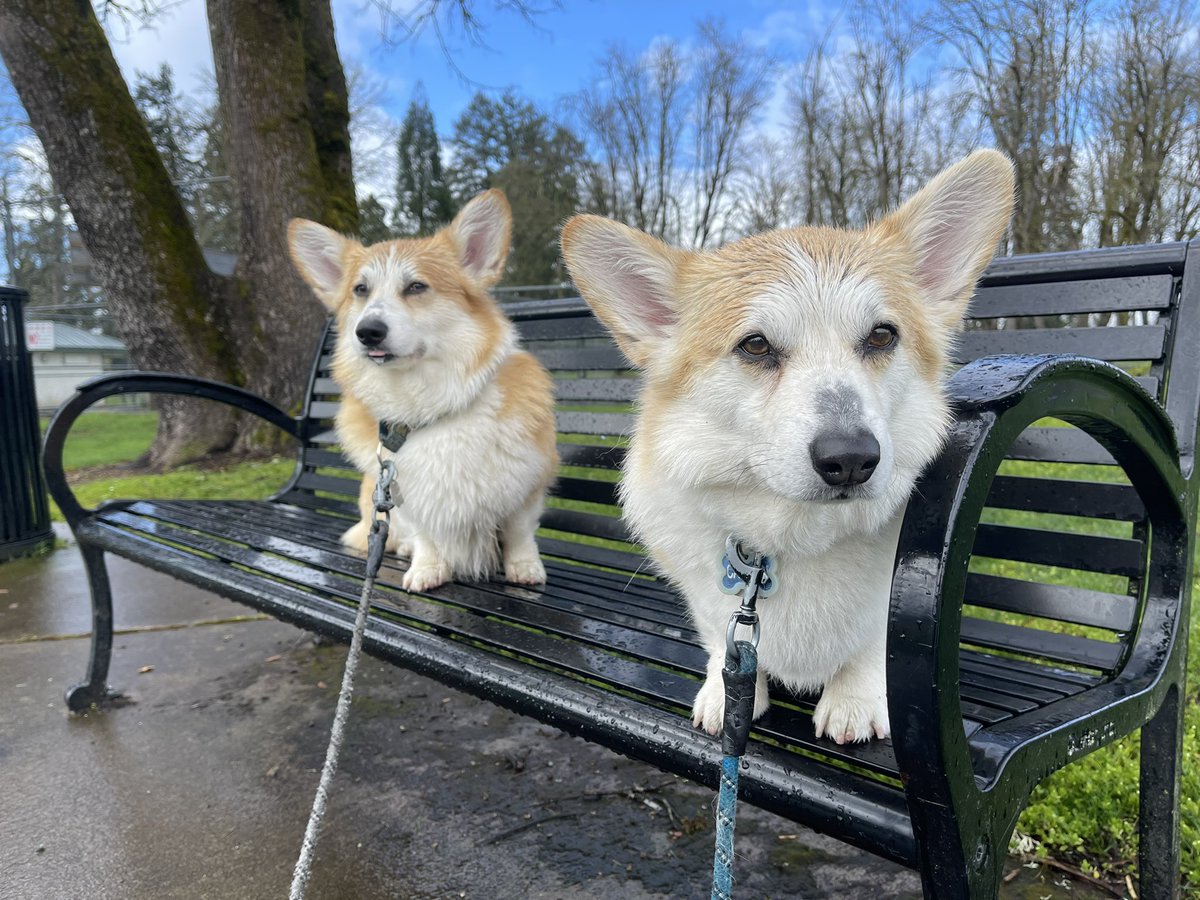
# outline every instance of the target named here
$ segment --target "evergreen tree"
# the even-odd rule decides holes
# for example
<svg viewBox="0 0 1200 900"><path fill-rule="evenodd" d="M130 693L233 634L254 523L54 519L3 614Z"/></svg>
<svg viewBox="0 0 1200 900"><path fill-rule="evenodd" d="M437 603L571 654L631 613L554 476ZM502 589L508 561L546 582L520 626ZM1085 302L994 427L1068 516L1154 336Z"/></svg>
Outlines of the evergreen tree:
<svg viewBox="0 0 1200 900"><path fill-rule="evenodd" d="M363 243L368 245L388 240L394 236L386 221L386 209L374 194L369 194L359 200L359 236Z"/></svg>
<svg viewBox="0 0 1200 900"><path fill-rule="evenodd" d="M402 124L398 144L398 162L396 227L403 234L419 236L430 234L452 219L454 210L442 168L440 146L435 127L433 115L422 87L418 86Z"/></svg>
<svg viewBox="0 0 1200 900"><path fill-rule="evenodd" d="M556 283L565 279L558 252L558 231L562 222L578 209L586 157L582 143L567 129L554 123L529 100L507 91L496 100L478 92L454 126L455 167L451 177L455 198L460 204L485 188L496 187L506 192L513 214L513 248L507 269L506 282L523 285Z"/></svg>

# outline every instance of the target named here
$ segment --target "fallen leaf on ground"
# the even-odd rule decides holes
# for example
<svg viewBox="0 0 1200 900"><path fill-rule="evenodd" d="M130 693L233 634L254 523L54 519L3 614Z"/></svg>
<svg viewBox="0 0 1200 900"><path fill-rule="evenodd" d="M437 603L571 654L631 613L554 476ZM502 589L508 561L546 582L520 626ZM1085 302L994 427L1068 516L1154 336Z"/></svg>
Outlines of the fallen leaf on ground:
<svg viewBox="0 0 1200 900"><path fill-rule="evenodd" d="M138 674L144 674L154 671L154 665L147 665L141 667L137 670Z"/></svg>
<svg viewBox="0 0 1200 900"><path fill-rule="evenodd" d="M323 681L318 681L317 683L317 687L321 689L325 689L327 686L325 682Z"/></svg>
<svg viewBox="0 0 1200 900"><path fill-rule="evenodd" d="M271 662L275 662L281 660L282 656L278 654L267 657L266 662L270 663Z"/></svg>
<svg viewBox="0 0 1200 900"><path fill-rule="evenodd" d="M274 765L269 768L266 772L266 777L275 777L279 770L279 765Z"/></svg>

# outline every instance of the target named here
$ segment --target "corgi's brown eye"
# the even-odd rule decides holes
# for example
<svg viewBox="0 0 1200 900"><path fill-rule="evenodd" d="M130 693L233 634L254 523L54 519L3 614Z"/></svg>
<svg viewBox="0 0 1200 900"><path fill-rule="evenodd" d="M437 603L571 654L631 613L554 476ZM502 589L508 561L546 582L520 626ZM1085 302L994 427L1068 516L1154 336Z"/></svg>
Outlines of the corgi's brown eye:
<svg viewBox="0 0 1200 900"><path fill-rule="evenodd" d="M411 296L423 293L428 289L428 285L419 281L413 281L406 286L403 292L404 296Z"/></svg>
<svg viewBox="0 0 1200 900"><path fill-rule="evenodd" d="M887 323L882 323L875 326L866 339L865 345L868 352L886 351L892 349L897 341L897 332L894 326Z"/></svg>
<svg viewBox="0 0 1200 900"><path fill-rule="evenodd" d="M359 282L354 286L353 291L354 295L360 297L366 297L369 292L368 286L363 282Z"/></svg>
<svg viewBox="0 0 1200 900"><path fill-rule="evenodd" d="M757 358L766 357L772 353L773 349L769 342L760 334L752 334L746 338L738 345L738 349L749 356Z"/></svg>

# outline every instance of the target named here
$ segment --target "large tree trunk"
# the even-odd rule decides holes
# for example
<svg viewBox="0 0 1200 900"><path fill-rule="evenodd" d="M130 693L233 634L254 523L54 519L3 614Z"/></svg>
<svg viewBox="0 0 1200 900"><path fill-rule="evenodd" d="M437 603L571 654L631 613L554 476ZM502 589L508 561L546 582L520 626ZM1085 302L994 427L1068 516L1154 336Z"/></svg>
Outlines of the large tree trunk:
<svg viewBox="0 0 1200 900"><path fill-rule="evenodd" d="M327 0L208 0L207 6L220 98L228 133L231 169L239 190L241 237L236 276L249 287L246 296L253 327L239 333L238 355L258 392L284 406L295 403L311 362L311 346L326 316L324 310L291 266L286 247L286 222L293 215L316 219L342 231L357 231L357 207L350 170L349 115L345 80L334 43L332 17Z"/></svg>
<svg viewBox="0 0 1200 900"><path fill-rule="evenodd" d="M219 281L206 265L180 201L132 99L90 3L85 0L5 0L0 3L0 52L30 121L45 150L50 172L69 204L82 239L88 247L118 329L138 368L185 372L237 383L243 375L234 354ZM188 455L231 444L234 420L225 409L172 399L161 406L159 434L150 461L164 466Z"/></svg>
<svg viewBox="0 0 1200 900"><path fill-rule="evenodd" d="M289 265L285 224L292 215L316 219L344 231L356 231L357 209L351 172L347 90L335 43L329 0L207 0L220 98L242 227L235 279L220 279L208 270L184 209L127 88L88 0L0 0L0 52L92 257L118 327L138 367L182 371L247 386L285 409L296 409L311 360L313 343L326 314ZM254 430L236 434L235 420L222 408L169 399L164 404L150 463L163 467L207 449L256 446L263 441Z"/></svg>

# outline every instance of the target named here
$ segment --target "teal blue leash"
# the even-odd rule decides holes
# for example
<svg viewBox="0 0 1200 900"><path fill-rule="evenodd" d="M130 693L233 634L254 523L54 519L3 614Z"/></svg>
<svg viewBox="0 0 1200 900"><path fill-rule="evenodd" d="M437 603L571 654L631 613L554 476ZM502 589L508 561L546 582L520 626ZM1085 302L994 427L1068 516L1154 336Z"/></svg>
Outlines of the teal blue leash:
<svg viewBox="0 0 1200 900"><path fill-rule="evenodd" d="M717 805L712 900L732 900L734 839L741 758L745 752L753 715L757 674L757 647L760 636L760 625L756 609L756 598L772 594L776 586L771 559L755 552L747 553L732 535L727 539L721 583L723 593L742 594L741 606L731 617L728 624L725 663L722 674L725 688L720 784ZM735 640L738 624L752 628L750 640Z"/></svg>

